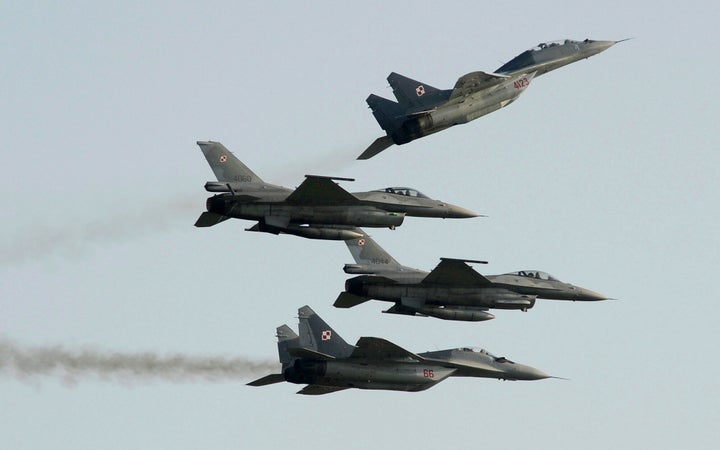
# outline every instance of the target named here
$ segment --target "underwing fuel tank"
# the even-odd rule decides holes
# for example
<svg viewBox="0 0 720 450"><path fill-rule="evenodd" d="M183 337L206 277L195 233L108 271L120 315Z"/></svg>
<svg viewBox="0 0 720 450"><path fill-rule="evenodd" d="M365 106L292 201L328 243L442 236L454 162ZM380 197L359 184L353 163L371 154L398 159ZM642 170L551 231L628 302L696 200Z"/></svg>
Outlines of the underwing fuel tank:
<svg viewBox="0 0 720 450"><path fill-rule="evenodd" d="M330 227L322 227L300 226L291 225L287 227L274 227L260 226L255 226L245 231L268 232L276 234L283 233L311 239L326 240L345 240L362 238L363 235L351 229L347 229Z"/></svg>
<svg viewBox="0 0 720 450"><path fill-rule="evenodd" d="M428 316L448 320L476 322L491 320L495 318L495 316L487 311L479 310L455 308L446 307L442 308L423 307L423 308L418 309L418 313Z"/></svg>

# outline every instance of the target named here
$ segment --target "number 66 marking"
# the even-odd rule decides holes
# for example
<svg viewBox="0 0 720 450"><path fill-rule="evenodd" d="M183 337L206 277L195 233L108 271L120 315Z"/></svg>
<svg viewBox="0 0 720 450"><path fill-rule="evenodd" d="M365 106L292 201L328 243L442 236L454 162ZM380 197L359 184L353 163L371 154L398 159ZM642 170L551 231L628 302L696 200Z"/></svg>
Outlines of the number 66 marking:
<svg viewBox="0 0 720 450"><path fill-rule="evenodd" d="M424 369L423 372L423 376L426 378L434 378L434 370L430 369Z"/></svg>

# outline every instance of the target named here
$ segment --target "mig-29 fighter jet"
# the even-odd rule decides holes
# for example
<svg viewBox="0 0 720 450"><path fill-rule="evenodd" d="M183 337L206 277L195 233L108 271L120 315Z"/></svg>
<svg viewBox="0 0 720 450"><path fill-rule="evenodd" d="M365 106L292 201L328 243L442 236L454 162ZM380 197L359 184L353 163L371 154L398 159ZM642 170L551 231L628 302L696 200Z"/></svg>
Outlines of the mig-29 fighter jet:
<svg viewBox="0 0 720 450"><path fill-rule="evenodd" d="M308 306L299 308L299 336L287 324L277 328L279 358L282 365L281 373L269 375L249 383L250 386L263 386L285 381L297 384L308 384L297 393L308 395L326 394L350 388L421 392L452 376L494 378L504 380L538 380L552 377L537 369L513 362L504 357L497 357L484 350L463 348L435 351L417 354L408 351L384 339L372 337L361 337L354 346L347 343Z"/></svg>
<svg viewBox="0 0 720 450"><path fill-rule="evenodd" d="M215 225L229 218L236 218L259 221L249 230L276 234L285 233L313 239L344 240L363 236L351 230L356 226L393 228L402 224L406 216L449 218L471 218L479 215L467 209L427 197L415 189L405 187L389 188L368 192L350 193L341 188L334 180L355 181L349 178L337 178L309 175L296 190L266 183L237 158L220 143L199 141L198 144L216 176L218 181L209 181L204 185L207 191L221 193L207 199L207 211L202 213L195 223L195 227L207 227Z"/></svg>
<svg viewBox="0 0 720 450"><path fill-rule="evenodd" d="M533 270L525 270L499 275L483 276L470 267L468 263L486 263L481 261L442 258L438 266L429 273L401 265L361 229L354 229L358 233L362 233L364 237L345 241L355 260L356 264L346 264L344 268L345 273L360 275L346 281L345 288L333 305L340 308L350 308L372 299L393 302L394 306L383 312L395 314L429 316L447 320L472 321L492 320L495 316L487 309L517 309L525 311L533 307L537 298L546 299L580 301L592 301L607 300L605 296L584 288L560 281L544 272Z"/></svg>
<svg viewBox="0 0 720 450"><path fill-rule="evenodd" d="M396 102L371 94L366 100L380 126L387 134L373 142L357 159L368 159L394 144L400 145L459 124L464 124L508 105L517 99L536 77L563 66L602 52L620 41L595 41L587 39L583 41L568 40L544 43L522 53L491 73L480 71L468 73L458 79L453 89L442 90L393 72L387 78L396 98Z"/></svg>

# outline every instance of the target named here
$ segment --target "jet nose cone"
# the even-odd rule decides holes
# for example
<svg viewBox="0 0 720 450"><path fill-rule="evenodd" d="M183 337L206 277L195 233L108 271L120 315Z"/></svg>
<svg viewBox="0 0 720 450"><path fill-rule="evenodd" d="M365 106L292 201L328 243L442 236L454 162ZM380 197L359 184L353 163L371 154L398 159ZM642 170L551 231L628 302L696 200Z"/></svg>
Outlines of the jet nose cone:
<svg viewBox="0 0 720 450"><path fill-rule="evenodd" d="M587 46L588 56L594 55L602 52L606 50L621 41L593 41Z"/></svg>
<svg viewBox="0 0 720 450"><path fill-rule="evenodd" d="M446 204L447 212L446 218L472 218L481 216L475 212L465 208L458 206L450 204Z"/></svg>
<svg viewBox="0 0 720 450"><path fill-rule="evenodd" d="M580 288L578 295L578 300L583 301L598 301L607 300L608 298L601 294L588 289Z"/></svg>
<svg viewBox="0 0 720 450"><path fill-rule="evenodd" d="M552 376L540 370L533 367L524 365L516 364L517 378L519 380L524 380L528 381L539 380L543 379L552 378Z"/></svg>

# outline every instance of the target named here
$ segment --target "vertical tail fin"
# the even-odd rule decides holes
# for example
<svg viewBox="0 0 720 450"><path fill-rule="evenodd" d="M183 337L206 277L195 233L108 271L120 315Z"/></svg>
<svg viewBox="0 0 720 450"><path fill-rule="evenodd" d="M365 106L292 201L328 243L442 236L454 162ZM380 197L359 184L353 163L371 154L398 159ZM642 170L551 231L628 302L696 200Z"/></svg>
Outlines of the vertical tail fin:
<svg viewBox="0 0 720 450"><path fill-rule="evenodd" d="M420 108L425 109L430 108L449 99L451 90L441 90L429 85L409 78L394 72L389 75L387 79L400 105L407 110Z"/></svg>
<svg viewBox="0 0 720 450"><path fill-rule="evenodd" d="M363 238L346 240L345 242L356 263L363 265L381 265L387 268L398 267L402 265L397 261L368 235L365 231L360 228L356 228L352 230L363 234Z"/></svg>
<svg viewBox="0 0 720 450"><path fill-rule="evenodd" d="M397 103L371 93L366 100L366 102L371 109L373 114L381 128L389 134L391 134L401 127L405 117L405 110L407 110Z"/></svg>
<svg viewBox="0 0 720 450"><path fill-rule="evenodd" d="M346 358L352 353L355 347L346 343L339 334L338 334L321 318L307 305L298 309L299 321L299 347L306 348L314 350L318 352L340 358Z"/></svg>
<svg viewBox="0 0 720 450"><path fill-rule="evenodd" d="M229 151L225 146L218 142L208 141L198 141L197 143L201 149L206 159L214 173L218 181L225 182L234 182L263 183L263 180L259 177L250 169Z"/></svg>
<svg viewBox="0 0 720 450"><path fill-rule="evenodd" d="M294 348L299 346L300 337L287 325L283 325L277 328L276 335L278 339L278 344L277 342L280 363L282 363L283 369L287 366L292 365L294 359L287 351L288 348Z"/></svg>

